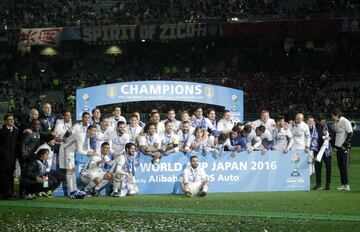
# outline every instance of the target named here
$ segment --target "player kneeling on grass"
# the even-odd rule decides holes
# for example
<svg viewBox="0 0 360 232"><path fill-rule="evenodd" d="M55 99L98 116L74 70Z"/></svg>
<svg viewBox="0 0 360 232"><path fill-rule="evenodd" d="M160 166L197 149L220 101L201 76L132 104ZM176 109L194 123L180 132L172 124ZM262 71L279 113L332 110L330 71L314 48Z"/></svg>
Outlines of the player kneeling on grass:
<svg viewBox="0 0 360 232"><path fill-rule="evenodd" d="M184 170L183 174L183 178L184 180L182 184L183 189L188 197L192 197L196 195L202 197L206 196L208 188L208 179L207 181L205 170L201 167L199 166L199 162L197 157L195 156L191 156L190 160L190 164L188 164Z"/></svg>
<svg viewBox="0 0 360 232"><path fill-rule="evenodd" d="M135 167L139 165L139 154L136 150L136 145L130 142L125 145L125 152L116 158L114 163L109 173L114 173L113 191L112 196L117 197L123 197L127 195L133 196L137 194L139 190L135 182Z"/></svg>
<svg viewBox="0 0 360 232"><path fill-rule="evenodd" d="M100 196L100 190L108 184L111 179L112 181L112 174L105 172L103 168L105 163L109 164L112 162L109 157L110 153L110 146L108 142L103 142L101 146L101 152L100 156L90 156L88 160L82 169L80 174L82 183L85 185L84 190L88 196L92 195L96 196ZM91 191L94 190L94 192Z"/></svg>
<svg viewBox="0 0 360 232"><path fill-rule="evenodd" d="M23 187L25 192L24 197L26 199L32 199L36 198L35 193L38 193L39 196L50 197L51 195L51 191L57 188L64 179L59 171L52 170L49 172L45 171L48 167L48 161L49 153L48 149L40 149L36 154L34 158L24 165L24 167L22 170L22 174L21 183Z"/></svg>

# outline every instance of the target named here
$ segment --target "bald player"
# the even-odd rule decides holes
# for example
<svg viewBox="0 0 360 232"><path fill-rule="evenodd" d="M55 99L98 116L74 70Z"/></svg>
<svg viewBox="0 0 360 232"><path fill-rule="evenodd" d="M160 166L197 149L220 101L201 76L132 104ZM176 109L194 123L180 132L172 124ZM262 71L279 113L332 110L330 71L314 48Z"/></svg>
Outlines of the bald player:
<svg viewBox="0 0 360 232"><path fill-rule="evenodd" d="M309 126L304 122L304 116L302 113L298 113L295 117L295 124L291 127L291 131L293 135L293 143L291 147L291 150L301 149L306 151L304 152L309 152L310 142L311 141L310 132Z"/></svg>

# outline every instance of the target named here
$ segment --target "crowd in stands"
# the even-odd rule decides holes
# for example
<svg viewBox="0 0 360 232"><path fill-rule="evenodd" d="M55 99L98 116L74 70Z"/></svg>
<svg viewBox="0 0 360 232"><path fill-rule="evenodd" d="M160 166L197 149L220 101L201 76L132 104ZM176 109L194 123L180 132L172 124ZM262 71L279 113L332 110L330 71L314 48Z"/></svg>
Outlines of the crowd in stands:
<svg viewBox="0 0 360 232"><path fill-rule="evenodd" d="M356 58L359 54L358 50L341 49L334 52L314 51L303 47L287 51L272 47L248 49L229 49L206 45L202 47L159 48L143 47L124 49L123 54L116 56L98 56L94 58L81 58L87 55L68 58L62 57L46 57L31 55L23 57L7 57L10 65L2 66L1 77L9 80L4 82L5 87L0 90L0 101L8 101L12 112L19 113L32 106L38 106L42 101L47 90L56 90L63 93L63 98L56 102L51 102L57 111L65 106L74 107L75 89L96 85L138 80L179 80L204 82L242 89L245 95L245 114L255 113L266 107L272 112L292 115L298 111L314 113L328 113L332 107L339 107L345 113L357 112L359 108L360 95L358 79L360 63ZM145 108L140 102L122 106L129 112L141 107L145 112L149 112L153 106ZM174 106L178 111L185 107L181 102ZM154 103L157 108L161 108L162 103ZM28 96L23 96L22 91L26 91Z"/></svg>
<svg viewBox="0 0 360 232"><path fill-rule="evenodd" d="M211 19L225 21L234 19L238 21L253 16L276 15L294 15L299 14L303 17L311 13L328 12L348 12L359 13L360 9L360 5L357 0L338 0L334 1L326 0L255 0L251 1L243 0L232 0L228 1L212 0L153 0L149 1L127 0L110 1L98 0L78 0L74 1L62 0L57 1L53 0L17 0L15 1L3 1L0 5L0 17L3 25L16 26L57 26L85 24L121 22L139 23L158 22L179 22L192 21L192 22ZM18 13L13 14L14 10Z"/></svg>

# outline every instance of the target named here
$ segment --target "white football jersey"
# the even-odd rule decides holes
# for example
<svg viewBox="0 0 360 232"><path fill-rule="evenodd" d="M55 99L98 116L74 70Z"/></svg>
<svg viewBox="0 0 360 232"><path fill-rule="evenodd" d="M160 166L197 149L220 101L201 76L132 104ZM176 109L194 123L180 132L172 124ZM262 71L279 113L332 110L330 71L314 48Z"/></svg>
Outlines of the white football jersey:
<svg viewBox="0 0 360 232"><path fill-rule="evenodd" d="M291 128L291 132L292 132L294 140L293 144L291 148L292 150L301 149L305 149L305 147L310 147L310 140L311 142L310 131L309 127L305 122L301 122L301 123L293 125Z"/></svg>
<svg viewBox="0 0 360 232"><path fill-rule="evenodd" d="M203 169L200 164L195 170L189 163L184 170L183 173L184 183L196 182L200 182L206 180L206 174L204 169Z"/></svg>
<svg viewBox="0 0 360 232"><path fill-rule="evenodd" d="M135 127L135 128L130 125L127 126L127 131L130 136L130 142L131 142L135 143L136 139L142 131L143 128L140 126Z"/></svg>
<svg viewBox="0 0 360 232"><path fill-rule="evenodd" d="M264 122L260 119L257 120L252 122L253 125L255 125L255 127L259 127L261 125L265 126L266 129L270 131L274 131L272 130L276 127L276 123L274 119L270 118L269 118L266 123Z"/></svg>
<svg viewBox="0 0 360 232"><path fill-rule="evenodd" d="M334 129L336 134L335 139L335 146L340 147L341 147L344 142L345 142L347 135L347 133L352 133L353 131L350 121L343 117L341 117L339 121L334 123Z"/></svg>
<svg viewBox="0 0 360 232"><path fill-rule="evenodd" d="M159 136L157 135L159 134L150 135L146 133L145 135L144 133L144 135L140 137L139 142L139 146L154 147L155 144L157 144L161 145L161 140Z"/></svg>
<svg viewBox="0 0 360 232"><path fill-rule="evenodd" d="M281 128L279 129L277 129L273 130L273 137L275 141L274 148L278 150L290 149L293 143L293 136L290 130L291 129L287 129Z"/></svg>
<svg viewBox="0 0 360 232"><path fill-rule="evenodd" d="M64 122L64 120L63 119L59 119L56 121L55 130L54 128L54 133L60 137L62 139L67 131L72 127L72 123L71 121L69 122Z"/></svg>
<svg viewBox="0 0 360 232"><path fill-rule="evenodd" d="M129 141L130 143L130 135L127 133L122 134L122 135L117 131L113 131L109 133L109 138L108 140L112 151L119 153L124 152L125 150L125 146Z"/></svg>
<svg viewBox="0 0 360 232"><path fill-rule="evenodd" d="M217 125L217 130L221 132L230 132L234 126L234 123L232 119L228 120L223 119L219 120L219 121Z"/></svg>
<svg viewBox="0 0 360 232"><path fill-rule="evenodd" d="M111 131L110 127L105 130L100 126L102 125L98 125L97 127L96 138L96 151L100 153L101 149L101 145L105 142L108 142Z"/></svg>

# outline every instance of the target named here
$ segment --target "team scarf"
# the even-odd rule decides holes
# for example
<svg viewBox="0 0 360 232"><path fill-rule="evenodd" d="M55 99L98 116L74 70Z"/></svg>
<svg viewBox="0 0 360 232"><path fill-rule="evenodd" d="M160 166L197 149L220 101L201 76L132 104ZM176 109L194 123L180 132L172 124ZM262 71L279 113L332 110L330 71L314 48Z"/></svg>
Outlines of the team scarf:
<svg viewBox="0 0 360 232"><path fill-rule="evenodd" d="M205 117L200 118L202 119L196 119L193 121L192 122L192 127L196 128L196 127L200 126L202 128L207 129L207 127Z"/></svg>
<svg viewBox="0 0 360 232"><path fill-rule="evenodd" d="M91 150L96 151L96 136L92 136L94 137L91 137L89 142L90 144L90 149L93 149Z"/></svg>
<svg viewBox="0 0 360 232"><path fill-rule="evenodd" d="M319 137L318 132L316 126L316 124L313 124L311 130L311 139L310 150L315 151L319 151Z"/></svg>
<svg viewBox="0 0 360 232"><path fill-rule="evenodd" d="M46 176L47 171L46 173L46 171L49 166L47 160L36 160L37 163L39 168L39 176Z"/></svg>

